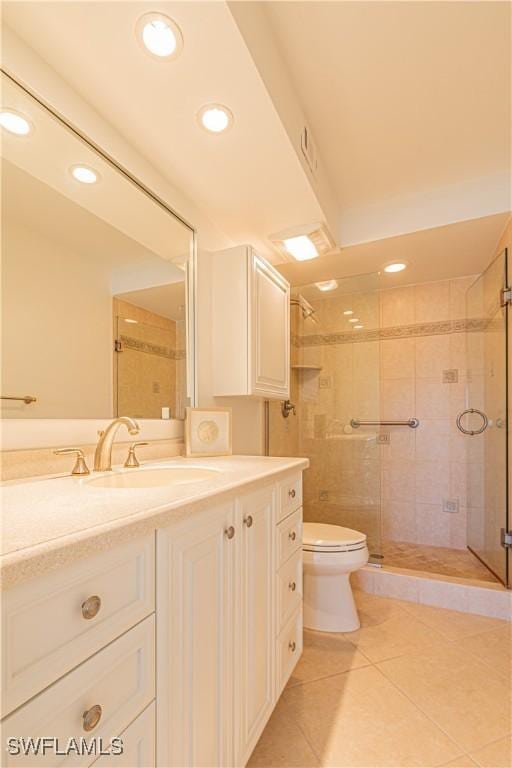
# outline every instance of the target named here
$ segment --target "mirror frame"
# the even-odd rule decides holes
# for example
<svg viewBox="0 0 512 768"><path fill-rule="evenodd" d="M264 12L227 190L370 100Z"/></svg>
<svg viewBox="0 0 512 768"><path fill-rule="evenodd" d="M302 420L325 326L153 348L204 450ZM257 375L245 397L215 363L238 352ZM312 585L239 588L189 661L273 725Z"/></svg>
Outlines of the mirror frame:
<svg viewBox="0 0 512 768"><path fill-rule="evenodd" d="M197 230L177 212L162 198L154 192L119 162L44 99L5 68L0 65L0 72L22 90L50 115L50 117L72 133L86 146L92 150L167 213L179 221L190 231L191 237L190 253L185 275L185 285L187 304L186 316L187 374L187 395L190 399L190 407L197 407L198 400L197 349L198 351L196 312L197 284ZM183 423L184 420L172 419Z"/></svg>

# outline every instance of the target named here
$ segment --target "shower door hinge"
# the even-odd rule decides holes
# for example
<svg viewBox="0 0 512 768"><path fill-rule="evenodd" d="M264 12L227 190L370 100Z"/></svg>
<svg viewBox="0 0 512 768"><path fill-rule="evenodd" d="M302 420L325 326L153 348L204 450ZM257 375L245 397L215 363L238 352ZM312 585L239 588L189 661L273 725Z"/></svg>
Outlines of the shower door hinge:
<svg viewBox="0 0 512 768"><path fill-rule="evenodd" d="M501 290L501 306L504 307L508 304L512 304L512 288L507 287Z"/></svg>
<svg viewBox="0 0 512 768"><path fill-rule="evenodd" d="M121 340L116 339L114 342L114 351L117 352L121 352L123 351L122 347L122 343Z"/></svg>
<svg viewBox="0 0 512 768"><path fill-rule="evenodd" d="M512 548L512 531L506 531L503 527L501 530L501 545L506 548Z"/></svg>

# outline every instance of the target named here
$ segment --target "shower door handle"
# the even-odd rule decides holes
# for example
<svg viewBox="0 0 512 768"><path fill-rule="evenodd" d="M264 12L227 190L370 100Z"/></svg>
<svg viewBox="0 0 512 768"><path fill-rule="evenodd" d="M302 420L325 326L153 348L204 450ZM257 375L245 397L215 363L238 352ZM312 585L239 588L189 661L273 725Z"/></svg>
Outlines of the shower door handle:
<svg viewBox="0 0 512 768"><path fill-rule="evenodd" d="M456 423L459 430L464 434L472 436L480 434L484 432L488 426L489 422L488 418L485 413L480 410L471 408L463 411L457 416ZM462 418L467 414L478 414L482 419L482 426L477 430L469 430L465 429L462 425Z"/></svg>

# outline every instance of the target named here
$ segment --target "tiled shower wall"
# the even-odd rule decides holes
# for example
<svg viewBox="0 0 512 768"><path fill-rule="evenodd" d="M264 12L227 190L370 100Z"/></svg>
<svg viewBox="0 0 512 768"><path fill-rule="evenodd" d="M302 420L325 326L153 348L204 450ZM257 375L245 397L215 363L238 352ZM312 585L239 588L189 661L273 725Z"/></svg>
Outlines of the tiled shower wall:
<svg viewBox="0 0 512 768"><path fill-rule="evenodd" d="M279 415L279 404L271 404L271 453L275 455L304 455L311 459L311 467L305 475L305 518L358 528L368 534L370 548L377 552L380 538L464 549L466 542L466 442L455 426L455 417L465 406L466 358L465 293L474 276L380 291L372 290L340 296L315 298L310 289L306 296L316 311L317 323L302 320L299 310L293 308L292 401L297 405L298 415L285 420ZM404 420L415 416L421 421L419 428L393 427L381 431L368 428L350 431L350 418ZM352 308L365 328L353 330L343 310ZM390 442L378 443L384 436Z"/></svg>

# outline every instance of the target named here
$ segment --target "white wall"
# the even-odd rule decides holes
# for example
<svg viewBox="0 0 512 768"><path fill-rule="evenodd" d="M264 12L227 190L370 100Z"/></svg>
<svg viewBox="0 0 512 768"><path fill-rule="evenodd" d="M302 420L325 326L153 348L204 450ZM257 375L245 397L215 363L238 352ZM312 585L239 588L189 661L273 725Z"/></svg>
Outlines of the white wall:
<svg viewBox="0 0 512 768"><path fill-rule="evenodd" d="M3 219L2 231L2 394L16 396L28 394L37 397L37 403L29 404L2 401L2 415L14 418L112 418L112 298L110 292L110 269L98 260L74 253L63 245L10 219Z"/></svg>

